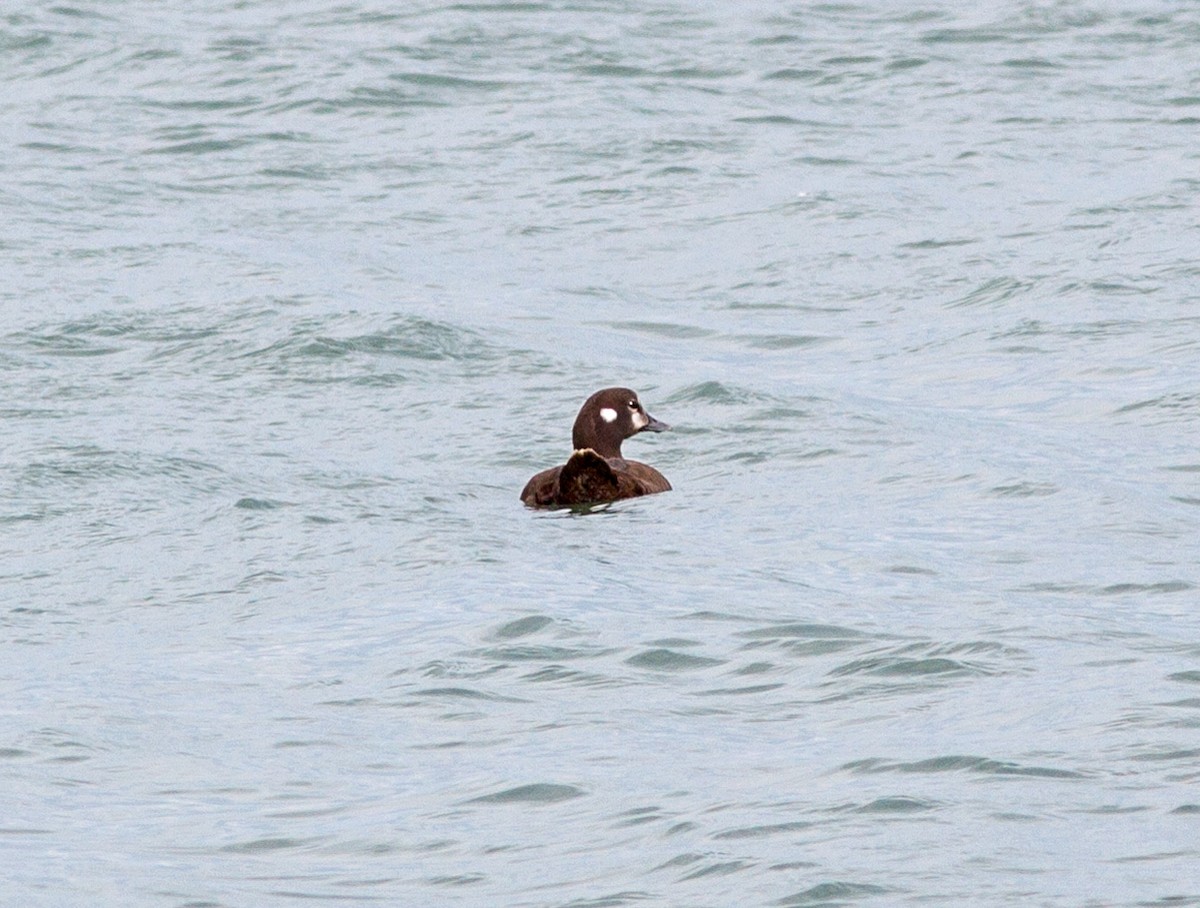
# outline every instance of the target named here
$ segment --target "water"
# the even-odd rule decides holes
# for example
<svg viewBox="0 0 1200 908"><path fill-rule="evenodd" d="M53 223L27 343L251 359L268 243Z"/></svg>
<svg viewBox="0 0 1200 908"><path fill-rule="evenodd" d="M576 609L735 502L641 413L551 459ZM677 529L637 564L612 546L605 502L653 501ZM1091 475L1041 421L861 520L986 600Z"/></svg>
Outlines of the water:
<svg viewBox="0 0 1200 908"><path fill-rule="evenodd" d="M1179 3L671 4L581 3L340 5L289 3L9 5L0 18L1 375L0 905L239 906L322 904L571 906L666 905L1200 905L1200 428L1200 273L1197 226L1200 10ZM528 475L565 458L574 411L593 389L627 383L674 432L627 442L627 453L661 468L676 491L585 515L526 512L516 498Z"/></svg>

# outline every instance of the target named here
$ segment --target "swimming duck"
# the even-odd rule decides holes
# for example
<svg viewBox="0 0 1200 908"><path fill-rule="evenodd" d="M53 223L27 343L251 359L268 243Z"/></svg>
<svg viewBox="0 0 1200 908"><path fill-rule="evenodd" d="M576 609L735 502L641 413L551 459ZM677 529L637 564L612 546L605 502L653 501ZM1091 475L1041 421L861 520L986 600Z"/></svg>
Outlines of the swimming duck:
<svg viewBox="0 0 1200 908"><path fill-rule="evenodd" d="M671 485L661 473L646 464L624 459L620 447L624 440L642 431L662 432L670 427L647 414L634 391L626 388L606 388L595 393L585 401L575 421L572 434L575 451L564 465L539 472L529 480L521 493L521 500L529 507L550 508L602 503L671 490Z"/></svg>

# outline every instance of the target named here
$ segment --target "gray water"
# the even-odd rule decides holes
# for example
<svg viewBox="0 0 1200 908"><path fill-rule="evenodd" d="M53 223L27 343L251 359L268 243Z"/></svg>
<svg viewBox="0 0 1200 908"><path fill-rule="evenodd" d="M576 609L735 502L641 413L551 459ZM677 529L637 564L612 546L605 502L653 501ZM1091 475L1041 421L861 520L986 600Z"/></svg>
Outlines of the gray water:
<svg viewBox="0 0 1200 908"><path fill-rule="evenodd" d="M518 3L108 2L68 6L15 2L0 13L0 642L0 904L7 906L269 906L325 904L510 906L1200 905L1200 6L1181 2ZM564 460L578 404L606 384L630 385L674 432L627 441L626 453L661 469L675 491L582 514L526 511L516 497L529 474Z"/></svg>

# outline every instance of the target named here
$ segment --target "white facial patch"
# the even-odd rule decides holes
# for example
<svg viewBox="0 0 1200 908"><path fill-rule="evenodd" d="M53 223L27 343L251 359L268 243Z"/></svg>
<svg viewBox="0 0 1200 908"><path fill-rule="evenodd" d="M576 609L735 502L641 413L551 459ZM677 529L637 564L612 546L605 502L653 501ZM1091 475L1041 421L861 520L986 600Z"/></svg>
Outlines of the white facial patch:
<svg viewBox="0 0 1200 908"><path fill-rule="evenodd" d="M635 429L639 430L648 425L649 419L645 414L639 411L634 411L632 414L632 421Z"/></svg>
<svg viewBox="0 0 1200 908"><path fill-rule="evenodd" d="M607 407L600 410L600 415L603 420L608 423L612 423L616 420L618 415L616 410Z"/></svg>

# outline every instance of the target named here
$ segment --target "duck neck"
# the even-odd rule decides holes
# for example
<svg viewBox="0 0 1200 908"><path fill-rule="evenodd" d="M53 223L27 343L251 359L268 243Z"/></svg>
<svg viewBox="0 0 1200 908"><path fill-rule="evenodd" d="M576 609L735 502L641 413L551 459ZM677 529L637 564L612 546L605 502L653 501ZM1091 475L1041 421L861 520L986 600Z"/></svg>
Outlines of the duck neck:
<svg viewBox="0 0 1200 908"><path fill-rule="evenodd" d="M607 459L622 459L621 448L622 439L607 437L602 433L593 431L589 432L583 427L577 425L573 431L573 446L575 450L590 448L594 450L601 456Z"/></svg>

